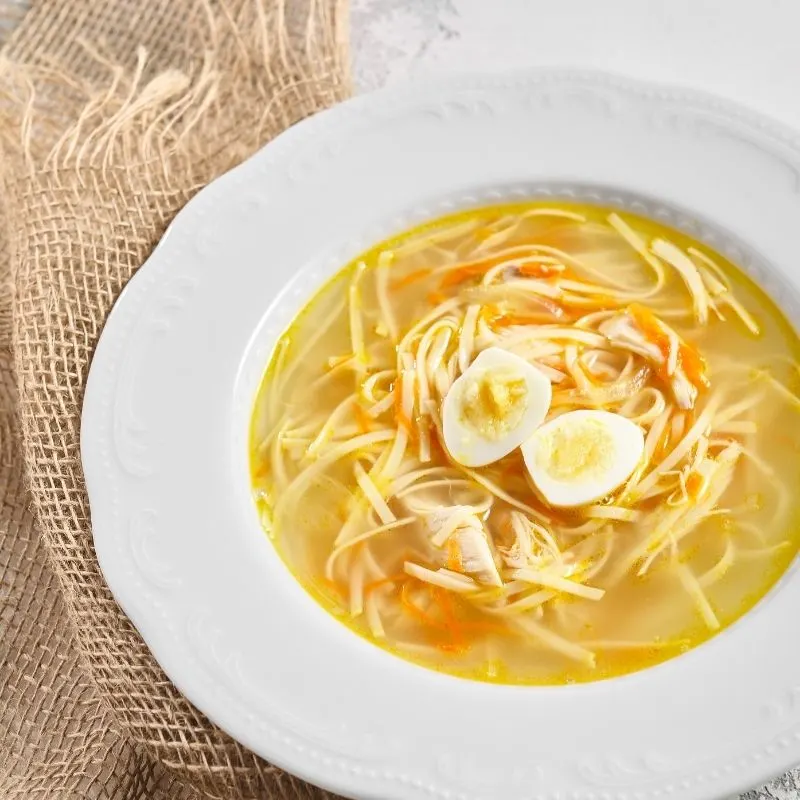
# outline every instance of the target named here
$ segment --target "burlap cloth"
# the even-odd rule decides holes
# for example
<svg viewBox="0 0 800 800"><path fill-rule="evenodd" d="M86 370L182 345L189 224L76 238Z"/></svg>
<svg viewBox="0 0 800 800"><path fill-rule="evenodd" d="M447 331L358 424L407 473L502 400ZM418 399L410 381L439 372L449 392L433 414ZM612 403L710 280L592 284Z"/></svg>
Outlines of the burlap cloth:
<svg viewBox="0 0 800 800"><path fill-rule="evenodd" d="M11 34L0 55L0 175L3 185L0 231L0 798L170 798L315 798L327 795L268 765L216 728L174 689L114 601L98 569L92 545L89 510L79 461L79 427L83 386L95 342L117 293L146 257L173 216L195 192L289 125L348 93L342 0L35 0L33 8Z"/></svg>

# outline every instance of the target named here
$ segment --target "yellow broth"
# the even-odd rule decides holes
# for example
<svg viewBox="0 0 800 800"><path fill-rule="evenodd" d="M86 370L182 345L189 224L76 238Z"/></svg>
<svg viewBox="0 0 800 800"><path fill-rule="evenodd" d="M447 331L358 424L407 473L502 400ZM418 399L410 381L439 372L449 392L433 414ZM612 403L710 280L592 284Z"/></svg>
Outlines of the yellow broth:
<svg viewBox="0 0 800 800"><path fill-rule="evenodd" d="M636 521L589 519L582 510L550 509L529 485L519 451L473 472L492 481L518 504L542 514L561 552L568 552L576 573L592 572L591 585L606 592L599 601L560 592L530 610L507 613L502 609L543 589L535 584L506 595L486 589L480 606L463 595L423 583L404 571L407 560L434 570L427 526L407 504L419 502L413 490L386 496L393 479L416 470L436 468L420 492L426 508L465 503L480 495L480 483L448 460L432 416L415 407L413 419L402 419L396 347L381 310L389 299L399 340L442 302L459 301L457 315L478 302L484 330L503 336L540 325L570 325L592 311L626 309L630 294L645 293L655 280L651 265L608 223L610 209L576 204L531 202L466 211L413 229L362 254L323 287L286 331L266 368L253 413L250 454L253 492L264 526L290 571L324 608L358 634L406 659L455 675L503 683L554 684L595 680L624 674L661 662L706 640L750 609L772 586L795 556L800 542L797 508L790 493L800 477L798 338L777 307L755 283L723 257L677 231L632 214L620 215L645 243L662 238L691 254L690 247L711 259L760 330L756 336L730 306L719 306L725 322L712 313L706 325L697 325L686 283L667 263L663 290L641 301L705 359L710 386L701 388L693 410L674 409L658 447L662 455L676 447L713 398L718 407L706 435L712 456L732 442L742 448L729 483L712 512L638 575L649 551L630 561L671 503L692 502L691 454L677 465L684 477L665 474L654 483L669 490L636 502ZM410 427L401 471L377 486L395 518L416 520L381 532L344 551L328 578L325 567L344 525L349 539L380 525L380 520L354 517L367 503L353 471L357 460L368 472L391 437L336 458L337 446L376 431L394 431ZM539 246L530 264L537 281L552 282L554 265L567 266L557 278L598 285L598 291L560 320L551 317L553 304L503 292L503 281L485 298L479 288L490 259L503 250L529 244ZM494 548L506 544L510 503L495 496L482 519ZM364 353L353 353L353 314L363 334ZM751 398L753 405L718 425L720 414ZM366 394L362 387L370 375L395 368ZM429 461L420 460L420 425L430 439ZM654 373L647 384L670 401L664 381ZM552 646L552 636L579 648L578 656ZM575 387L569 376L553 389L560 397ZM622 405L574 402L573 407L601 407L617 412ZM596 528L586 537L569 529L588 523ZM610 507L620 503L618 492L603 501Z"/></svg>

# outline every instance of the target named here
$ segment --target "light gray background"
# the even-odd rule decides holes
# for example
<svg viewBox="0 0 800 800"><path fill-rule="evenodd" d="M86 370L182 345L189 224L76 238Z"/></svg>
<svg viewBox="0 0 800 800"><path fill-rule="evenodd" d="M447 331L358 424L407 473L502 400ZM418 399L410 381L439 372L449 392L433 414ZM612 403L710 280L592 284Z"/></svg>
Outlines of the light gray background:
<svg viewBox="0 0 800 800"><path fill-rule="evenodd" d="M497 71L543 65L594 68L662 82L686 84L730 97L800 129L800 2L796 0L351 0L352 49L356 88L362 91L414 77L460 71Z"/></svg>
<svg viewBox="0 0 800 800"><path fill-rule="evenodd" d="M732 98L800 130L800 0L351 0L351 35L355 90L365 91L385 85L436 74L497 71L539 66L582 67L615 72L639 78L690 86ZM800 800L800 769L742 796L742 800Z"/></svg>

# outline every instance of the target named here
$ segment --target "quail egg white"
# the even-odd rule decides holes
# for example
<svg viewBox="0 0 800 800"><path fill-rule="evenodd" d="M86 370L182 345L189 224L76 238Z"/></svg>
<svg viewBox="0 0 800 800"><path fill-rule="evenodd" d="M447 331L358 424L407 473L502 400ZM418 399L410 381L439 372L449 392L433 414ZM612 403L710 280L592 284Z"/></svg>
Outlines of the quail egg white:
<svg viewBox="0 0 800 800"><path fill-rule="evenodd" d="M552 398L551 382L542 372L519 356L497 347L490 347L482 352L453 384L444 399L442 411L443 436L446 447L455 460L468 467L482 466L502 458L526 441L546 417Z"/></svg>
<svg viewBox="0 0 800 800"><path fill-rule="evenodd" d="M526 466L533 482L544 500L551 505L561 507L574 507L597 501L615 490L632 474L644 453L644 435L640 427L621 415L601 410L578 410L565 413L538 428L521 448Z"/></svg>

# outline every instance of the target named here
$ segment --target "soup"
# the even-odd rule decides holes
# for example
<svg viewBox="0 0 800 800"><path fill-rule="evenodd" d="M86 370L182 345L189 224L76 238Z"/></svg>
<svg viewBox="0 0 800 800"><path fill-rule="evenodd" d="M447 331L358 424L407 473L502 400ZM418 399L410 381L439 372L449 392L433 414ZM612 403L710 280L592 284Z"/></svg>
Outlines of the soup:
<svg viewBox="0 0 800 800"><path fill-rule="evenodd" d="M618 676L668 659L708 639L752 607L782 574L799 549L798 510L790 494L800 477L798 339L771 300L736 267L698 242L650 220L593 206L531 202L469 211L436 221L379 245L348 265L314 296L277 344L257 396L251 431L251 483L263 525L289 569L321 605L361 636L405 658L448 673L503 683L557 684Z"/></svg>

